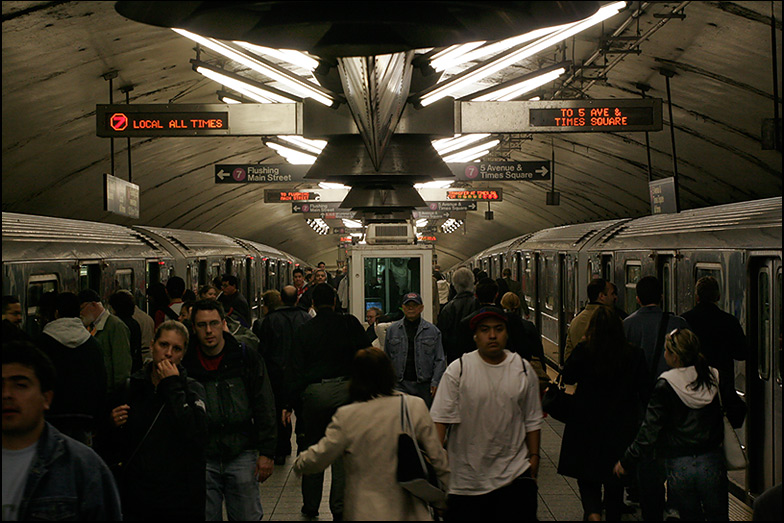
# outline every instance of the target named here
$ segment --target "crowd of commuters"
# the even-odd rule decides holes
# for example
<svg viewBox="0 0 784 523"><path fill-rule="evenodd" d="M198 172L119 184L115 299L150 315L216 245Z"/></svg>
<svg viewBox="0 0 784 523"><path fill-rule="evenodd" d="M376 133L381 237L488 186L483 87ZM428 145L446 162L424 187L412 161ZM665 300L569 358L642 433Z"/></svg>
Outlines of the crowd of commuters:
<svg viewBox="0 0 784 523"><path fill-rule="evenodd" d="M421 520L443 515L447 520L536 520L543 391L549 381L540 334L529 318L525 292L507 269L497 281L462 267L448 280L434 267L434 318L426 321L422 296L415 291L403 295L398 310L367 309L365 326L346 310L348 277L340 270L334 279L321 263L313 272L296 268L290 285L264 292L260 318L254 322L236 276L227 274L193 292L176 275L147 289L149 316L137 307L132 292L123 289L108 298L109 310L95 291L53 293L40 299L41 335L33 340L22 330L19 299L3 297L3 520L25 519L50 514L88 520L222 520L224 510L230 520L260 520L264 514L258 486L292 455L292 431L297 445L293 469L302 476L302 515L317 518L326 468L331 467L330 510L333 520ZM728 519L727 478L721 447L723 432L721 400L734 427L742 425L747 407L732 388L733 361L745 359L745 337L736 318L718 309L719 287L709 276L696 282L697 305L681 317L662 311L660 283L646 276L636 284L638 309L628 317L617 305L617 290L613 283L597 277L587 287L588 303L568 327L562 382L575 386L573 411L564 428L557 473L577 479L585 520L619 520L626 510L624 487L638 494L644 520L662 520L667 513L685 519ZM446 509L433 507L401 487L396 478L397 442L403 409L407 410L411 430L448 494Z"/></svg>

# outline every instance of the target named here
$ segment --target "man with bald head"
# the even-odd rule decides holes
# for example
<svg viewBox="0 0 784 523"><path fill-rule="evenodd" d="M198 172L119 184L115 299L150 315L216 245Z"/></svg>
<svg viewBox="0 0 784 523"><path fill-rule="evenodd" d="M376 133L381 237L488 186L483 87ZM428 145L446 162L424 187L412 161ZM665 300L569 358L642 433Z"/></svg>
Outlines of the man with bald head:
<svg viewBox="0 0 784 523"><path fill-rule="evenodd" d="M284 463L287 456L291 455L291 425L282 423L282 413L285 397L285 383L284 378L290 364L292 342L295 332L312 317L302 308L297 306L297 288L292 285L286 285L281 292L281 299L283 306L277 308L265 317L261 324L258 335L260 340L259 349L266 363L272 386L276 404L278 431L278 437L275 458L275 462L280 465Z"/></svg>

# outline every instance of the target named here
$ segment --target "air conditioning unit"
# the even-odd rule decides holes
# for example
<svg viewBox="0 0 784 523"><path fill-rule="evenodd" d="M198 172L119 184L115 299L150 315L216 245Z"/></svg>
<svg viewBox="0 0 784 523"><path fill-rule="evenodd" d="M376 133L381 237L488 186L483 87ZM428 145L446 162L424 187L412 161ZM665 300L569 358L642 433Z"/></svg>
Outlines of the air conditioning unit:
<svg viewBox="0 0 784 523"><path fill-rule="evenodd" d="M409 223L391 223L387 224L381 223L370 223L368 227L366 238L367 244L415 244L415 235L413 226Z"/></svg>

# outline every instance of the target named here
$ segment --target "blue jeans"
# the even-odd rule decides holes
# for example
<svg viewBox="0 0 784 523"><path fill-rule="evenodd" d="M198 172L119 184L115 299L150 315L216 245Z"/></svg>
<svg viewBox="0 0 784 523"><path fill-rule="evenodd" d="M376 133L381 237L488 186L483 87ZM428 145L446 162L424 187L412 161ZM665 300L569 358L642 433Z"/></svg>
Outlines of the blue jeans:
<svg viewBox="0 0 784 523"><path fill-rule="evenodd" d="M680 519L686 521L728 521L728 482L726 468L722 448L713 451L695 456L686 456L666 459L667 476L669 497L674 507L678 510Z"/></svg>
<svg viewBox="0 0 784 523"><path fill-rule="evenodd" d="M205 516L207 521L222 521L222 503L225 498L228 521L258 521L262 519L263 512L260 500L259 484L255 476L255 466L258 456L256 451L244 451L232 460L226 461L219 459L207 458L206 467L206 505Z"/></svg>

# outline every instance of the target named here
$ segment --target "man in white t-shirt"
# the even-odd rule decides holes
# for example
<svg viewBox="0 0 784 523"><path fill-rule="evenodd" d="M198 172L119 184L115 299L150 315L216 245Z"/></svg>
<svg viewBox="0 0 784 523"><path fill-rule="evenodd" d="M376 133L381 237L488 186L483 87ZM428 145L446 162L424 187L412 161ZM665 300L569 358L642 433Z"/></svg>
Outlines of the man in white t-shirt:
<svg viewBox="0 0 784 523"><path fill-rule="evenodd" d="M536 520L537 500L536 480L539 464L540 428L543 422L537 374L530 363L506 349L508 336L506 315L501 308L487 306L479 310L469 323L478 349L464 355L450 364L443 376L430 412L442 442L446 440L451 472L446 519L466 521L503 520Z"/></svg>

